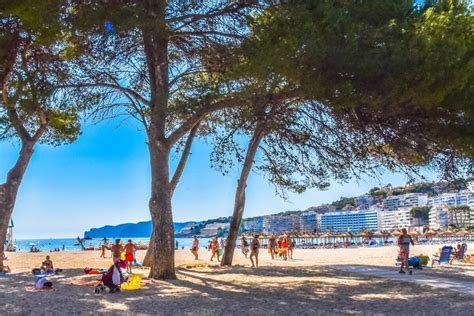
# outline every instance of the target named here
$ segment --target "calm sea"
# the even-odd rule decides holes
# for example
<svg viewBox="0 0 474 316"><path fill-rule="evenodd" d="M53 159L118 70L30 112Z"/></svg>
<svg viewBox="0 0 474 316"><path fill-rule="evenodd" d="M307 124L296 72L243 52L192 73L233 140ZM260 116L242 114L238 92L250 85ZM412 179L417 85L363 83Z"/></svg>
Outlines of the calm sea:
<svg viewBox="0 0 474 316"><path fill-rule="evenodd" d="M41 251L48 252L57 248L62 249L64 245L65 251L80 251L81 247L77 244L76 246L77 240L73 238L71 239L19 239L14 241L17 248L17 251L26 252L30 251L31 246L35 246L37 248ZM186 249L190 249L192 244L192 238L177 238L175 239L178 243L179 250L183 247ZM91 240L85 240L85 247L97 247L104 241L101 239L93 239ZM150 238L122 238L124 243L131 239L135 243L139 242L144 244L148 244ZM209 238L201 238L200 241L200 246L203 247L206 245ZM114 238L109 240L113 242Z"/></svg>

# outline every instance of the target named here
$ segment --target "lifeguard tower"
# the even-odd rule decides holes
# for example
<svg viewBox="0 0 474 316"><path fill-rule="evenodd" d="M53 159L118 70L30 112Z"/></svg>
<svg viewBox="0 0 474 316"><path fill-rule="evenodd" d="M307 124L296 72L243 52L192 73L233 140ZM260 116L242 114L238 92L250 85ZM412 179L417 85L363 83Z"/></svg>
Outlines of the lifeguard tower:
<svg viewBox="0 0 474 316"><path fill-rule="evenodd" d="M16 251L16 247L13 242L13 232L14 224L12 218L8 227L6 243L6 249L4 249L8 252L14 252Z"/></svg>

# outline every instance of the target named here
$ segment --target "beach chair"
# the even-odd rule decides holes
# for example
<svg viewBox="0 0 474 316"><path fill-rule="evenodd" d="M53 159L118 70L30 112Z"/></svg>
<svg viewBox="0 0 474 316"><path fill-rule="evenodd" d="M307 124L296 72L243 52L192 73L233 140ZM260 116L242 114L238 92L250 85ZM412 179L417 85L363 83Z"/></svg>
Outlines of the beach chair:
<svg viewBox="0 0 474 316"><path fill-rule="evenodd" d="M446 263L451 264L452 260L451 256L453 249L453 247L451 246L444 246L441 251L440 256L434 255L434 258L432 260L432 266L431 264L432 268L434 264L436 261L440 266L442 263Z"/></svg>

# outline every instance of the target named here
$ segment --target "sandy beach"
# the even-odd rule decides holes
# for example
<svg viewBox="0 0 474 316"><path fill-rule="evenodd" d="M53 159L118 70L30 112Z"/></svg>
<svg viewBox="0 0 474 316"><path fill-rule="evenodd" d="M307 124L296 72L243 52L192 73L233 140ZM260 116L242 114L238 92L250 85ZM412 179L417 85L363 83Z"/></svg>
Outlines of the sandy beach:
<svg viewBox="0 0 474 316"><path fill-rule="evenodd" d="M395 271L394 260L397 254L397 247L390 246L377 248L296 250L292 261L272 260L265 250L261 253L260 268L250 269L250 263L239 251L235 253L235 266L231 268L221 268L218 263L209 261L210 254L204 249L200 249L200 260L195 261L188 250L176 251L176 258L178 281L158 281L146 279L147 270L135 270L144 276L141 290L116 293L94 294L91 286L78 285L81 281L96 280L97 276L85 275L82 270L86 267L106 268L112 263L110 258L100 259L100 252L62 252L50 254L56 266L65 270L62 274L50 278L54 285L55 291L28 292L25 287L33 285L34 279L30 272L32 268L38 267L46 253L8 253L8 263L15 274L0 278L0 314L29 314L33 313L62 315L66 313L81 314L146 314L175 315L196 314L200 315L243 314L276 314L339 315L356 314L371 315L416 313L422 315L440 315L448 313L458 315L473 315L474 303L472 294L421 285L414 282L406 282L375 277L344 271L343 266L374 266ZM474 268L466 265L457 265L450 268L437 268L414 272L418 275L428 275L467 282L474 282ZM434 253L439 246L414 246L413 255ZM140 260L145 254L141 250L138 254ZM474 245L470 244L468 249L473 249Z"/></svg>

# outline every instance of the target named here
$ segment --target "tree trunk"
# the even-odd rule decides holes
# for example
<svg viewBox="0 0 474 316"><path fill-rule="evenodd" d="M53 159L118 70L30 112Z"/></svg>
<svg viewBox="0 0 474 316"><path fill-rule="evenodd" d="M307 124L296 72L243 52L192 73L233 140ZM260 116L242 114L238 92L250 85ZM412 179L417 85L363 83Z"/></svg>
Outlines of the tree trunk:
<svg viewBox="0 0 474 316"><path fill-rule="evenodd" d="M8 173L6 182L0 185L0 259L0 269L3 269L4 248L9 222L15 205L17 193L22 180L29 163L33 154L34 143L28 142L23 142L19 156L13 168Z"/></svg>
<svg viewBox="0 0 474 316"><path fill-rule="evenodd" d="M236 246L236 242L239 228L241 223L245 207L245 192L247 180L253 165L255 156L261 141L264 136L264 132L257 126L250 141L239 180L235 195L234 209L227 239L227 242L221 263L222 266L231 266L232 264L234 251Z"/></svg>
<svg viewBox="0 0 474 316"><path fill-rule="evenodd" d="M152 219L153 227L152 239L150 241L150 257L151 261L150 272L150 278L159 279L176 279L174 261L174 229L172 213L171 194L169 179L169 166L168 164L170 151L169 148L159 141L154 139L151 134L149 144L152 177L151 192L152 190L149 206Z"/></svg>
<svg viewBox="0 0 474 316"><path fill-rule="evenodd" d="M150 242L146 253L142 263L142 266L146 267L150 267L151 265L151 258L153 257L152 252L152 245L151 240L154 240L154 230L152 227L152 233L150 238Z"/></svg>

